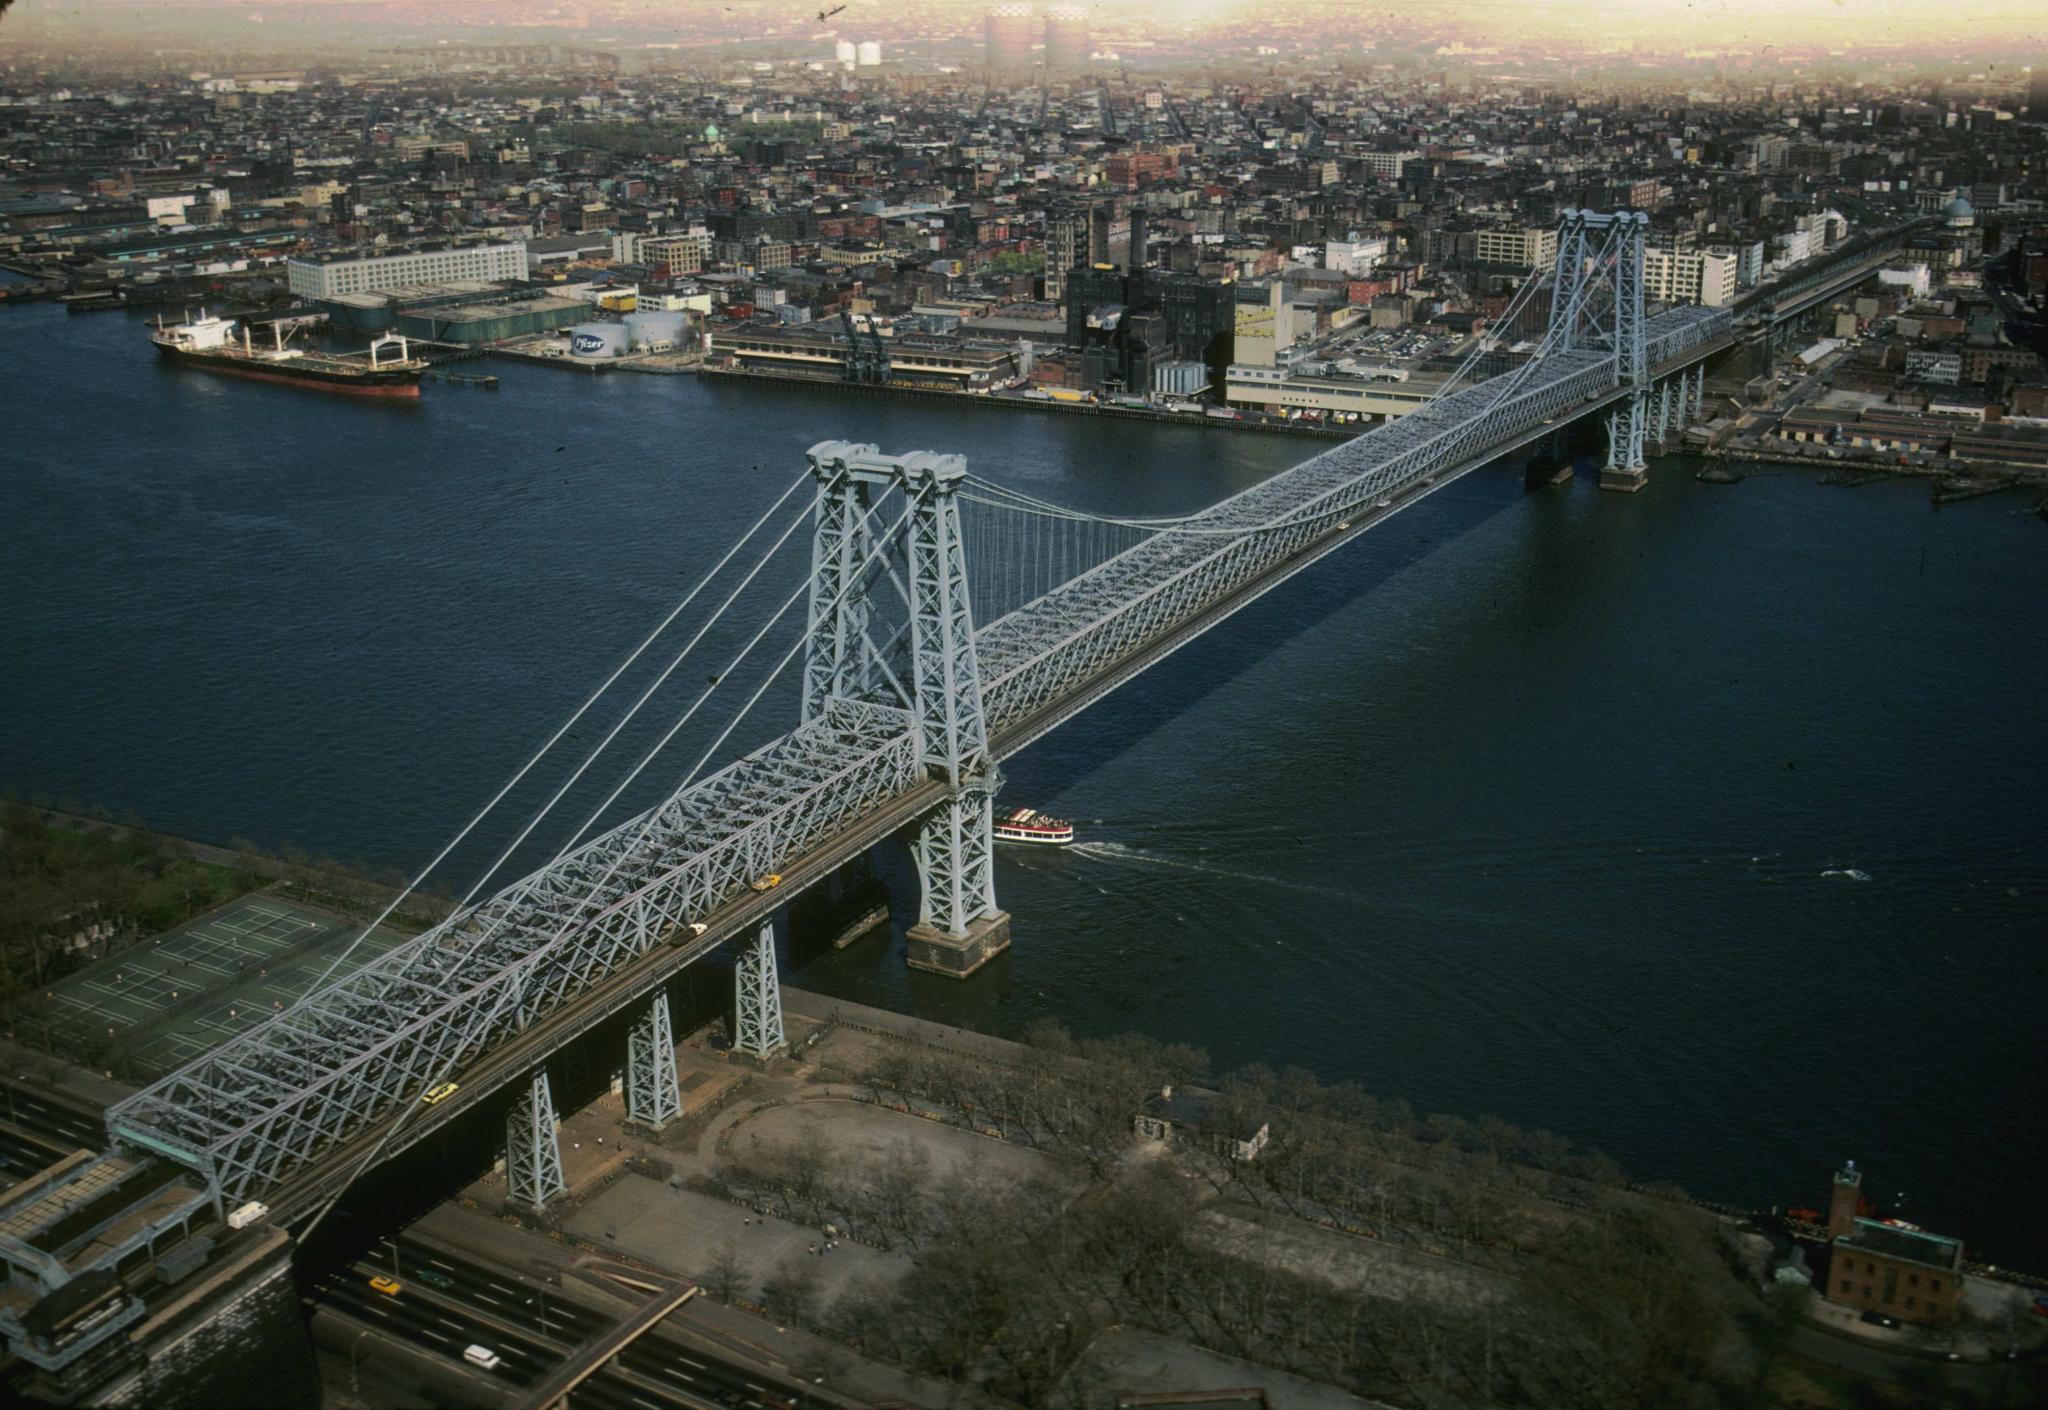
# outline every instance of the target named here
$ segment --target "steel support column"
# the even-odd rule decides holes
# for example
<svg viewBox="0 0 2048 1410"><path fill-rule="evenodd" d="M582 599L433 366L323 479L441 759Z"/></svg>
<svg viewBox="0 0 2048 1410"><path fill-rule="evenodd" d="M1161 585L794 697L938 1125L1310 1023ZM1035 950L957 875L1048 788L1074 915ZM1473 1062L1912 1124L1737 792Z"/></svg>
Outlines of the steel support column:
<svg viewBox="0 0 2048 1410"><path fill-rule="evenodd" d="M680 1113L680 1098L669 1002L666 990L657 990L644 1014L634 1023L628 1035L625 1095L628 1120L658 1132Z"/></svg>
<svg viewBox="0 0 2048 1410"><path fill-rule="evenodd" d="M1588 267L1591 258L1587 230L1587 213L1576 209L1561 211L1556 260L1553 271L1552 304L1549 323L1556 336L1553 345L1558 352L1570 352L1577 344L1582 311L1573 307L1590 275Z"/></svg>
<svg viewBox="0 0 2048 1410"><path fill-rule="evenodd" d="M810 468L820 487L815 510L802 713L805 723L818 717L832 698L870 699L879 672L869 629L870 606L863 582L871 569L872 537L868 526L873 478L859 474L849 465L846 452L857 448L825 442L809 452Z"/></svg>
<svg viewBox="0 0 2048 1410"><path fill-rule="evenodd" d="M787 1048L774 945L772 921L764 920L754 938L742 943L735 968L736 1002L734 1049L757 1059L768 1059Z"/></svg>
<svg viewBox="0 0 2048 1410"><path fill-rule="evenodd" d="M1607 413L1608 459L1600 474L1600 488L1627 491L1641 490L1647 482L1644 432L1649 410L1647 395L1639 392Z"/></svg>
<svg viewBox="0 0 2048 1410"><path fill-rule="evenodd" d="M566 1192L557 1134L557 1121L547 1074L544 1069L536 1072L507 1115L506 1170L509 1202L543 1213L549 1202Z"/></svg>
<svg viewBox="0 0 2048 1410"><path fill-rule="evenodd" d="M1618 382L1634 389L1631 397L1608 416L1609 459L1600 476L1601 489L1636 492L1648 483L1644 444L1651 413L1645 330L1644 291L1647 214L1626 211L1616 216L1618 240L1612 269L1613 307L1612 335Z"/></svg>
<svg viewBox="0 0 2048 1410"><path fill-rule="evenodd" d="M1010 943L1010 917L996 907L993 878L993 797L1001 783L989 746L956 492L966 470L962 457L918 454L902 458L903 486L914 507L908 524L913 701L927 773L949 786L950 798L923 821L913 846L921 887L919 922L907 932L906 962L916 968L959 978L973 972Z"/></svg>

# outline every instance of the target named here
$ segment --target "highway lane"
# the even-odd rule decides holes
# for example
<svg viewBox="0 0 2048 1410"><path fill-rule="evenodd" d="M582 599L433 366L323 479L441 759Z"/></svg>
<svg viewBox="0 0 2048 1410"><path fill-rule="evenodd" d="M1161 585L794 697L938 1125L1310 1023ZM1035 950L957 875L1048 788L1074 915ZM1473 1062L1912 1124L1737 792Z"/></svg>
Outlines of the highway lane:
<svg viewBox="0 0 2048 1410"><path fill-rule="evenodd" d="M315 1304L346 1315L365 1326L458 1362L469 1345L485 1345L502 1357L502 1365L490 1374L522 1388L537 1383L560 1358L560 1349L525 1340L462 1313L458 1307L419 1295L409 1288L394 1297L374 1291L359 1270L337 1270L317 1286Z"/></svg>
<svg viewBox="0 0 2048 1410"><path fill-rule="evenodd" d="M0 1188L38 1173L77 1148L70 1145L59 1146L54 1143L0 1123Z"/></svg>
<svg viewBox="0 0 2048 1410"><path fill-rule="evenodd" d="M378 1323L457 1358L468 1344L483 1344L505 1357L518 1385L533 1386L578 1346L615 1325L624 1316L591 1309L565 1298L560 1289L401 1234L383 1241L369 1256L321 1281L322 1299L343 1310L382 1306ZM773 1410L780 1404L804 1405L802 1387L783 1383L765 1368L730 1362L698 1350L677 1348L649 1333L620 1353L568 1397L569 1405L638 1406L642 1410L700 1410L727 1406L735 1410ZM370 1290L371 1276L397 1276L402 1290L395 1298ZM468 1340L451 1341L459 1326Z"/></svg>
<svg viewBox="0 0 2048 1410"><path fill-rule="evenodd" d="M0 1077L0 1117L18 1130L46 1143L58 1145L64 1155L78 1149L103 1150L107 1143L103 1117L79 1104L63 1101Z"/></svg>

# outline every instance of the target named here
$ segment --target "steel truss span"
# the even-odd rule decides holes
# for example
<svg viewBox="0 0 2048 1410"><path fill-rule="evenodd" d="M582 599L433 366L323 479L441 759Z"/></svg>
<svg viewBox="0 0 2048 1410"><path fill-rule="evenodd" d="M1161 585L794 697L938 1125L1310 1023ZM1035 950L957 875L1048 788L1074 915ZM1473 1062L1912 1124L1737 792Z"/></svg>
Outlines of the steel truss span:
<svg viewBox="0 0 2048 1410"><path fill-rule="evenodd" d="M962 877L924 917L947 930L994 911L983 854L995 759L1085 705L1105 688L1335 544L1350 519L1400 495L1408 500L1555 425L1622 399L1647 408L1651 379L1671 374L1730 338L1726 311L1690 308L1632 318L1615 262L1641 258L1639 219L1568 213L1550 329L1535 357L1503 375L1465 387L1168 527L977 631L968 608L954 491L962 471L956 457L873 457L872 448L827 444L812 452L820 483L801 726L586 844L180 1069L109 1111L113 1140L175 1160L201 1175L222 1208L315 1179L323 1189L348 1176L345 1148L382 1123L407 1119L429 1087L538 1025L692 923L712 923L705 946L737 932L719 913L763 877L802 859L858 850L885 811L941 784L940 818L958 837L920 840L927 878ZM881 551L902 555L906 624L880 641L860 584L886 577ZM870 502L892 485L911 503L908 529L893 549L874 530ZM893 674L893 653L904 636L913 640L907 675Z"/></svg>
<svg viewBox="0 0 2048 1410"><path fill-rule="evenodd" d="M811 721L643 815L616 827L469 912L456 916L179 1070L109 1112L113 1138L168 1156L206 1175L229 1205L276 1187L369 1124L419 1100L429 1084L513 1034L523 1031L697 917L709 915L765 875L919 782L916 741L907 712L836 700Z"/></svg>
<svg viewBox="0 0 2048 1410"><path fill-rule="evenodd" d="M982 630L978 642L990 731L1000 731L1055 702L1177 623L1198 613L1381 499L1409 492L1541 426L1581 412L1619 386L1613 350L1581 347L1544 357L1519 387L1503 397L1495 379L1457 391L1400 420L1376 428L1218 504L1205 514L1156 535ZM1646 328L1646 362L1654 368L1727 336L1731 320L1720 310L1685 308L1659 315Z"/></svg>

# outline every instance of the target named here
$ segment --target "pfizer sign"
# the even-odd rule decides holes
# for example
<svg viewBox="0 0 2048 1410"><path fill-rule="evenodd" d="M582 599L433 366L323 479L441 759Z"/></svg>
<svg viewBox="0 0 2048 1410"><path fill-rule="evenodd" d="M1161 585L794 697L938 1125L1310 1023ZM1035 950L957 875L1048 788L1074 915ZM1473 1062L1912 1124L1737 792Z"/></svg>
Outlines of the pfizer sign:
<svg viewBox="0 0 2048 1410"><path fill-rule="evenodd" d="M572 337L571 350L574 355L594 355L602 353L607 350L607 340L601 336L589 334L577 334Z"/></svg>

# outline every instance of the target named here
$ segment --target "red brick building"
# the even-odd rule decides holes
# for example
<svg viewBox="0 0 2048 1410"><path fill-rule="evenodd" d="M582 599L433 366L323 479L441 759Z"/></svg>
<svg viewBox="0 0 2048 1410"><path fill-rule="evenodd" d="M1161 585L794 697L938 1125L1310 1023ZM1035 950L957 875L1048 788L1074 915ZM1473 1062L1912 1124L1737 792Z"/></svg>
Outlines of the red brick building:
<svg viewBox="0 0 2048 1410"><path fill-rule="evenodd" d="M1852 1163L1835 1176L1828 1221L1831 1245L1822 1293L1828 1300L1864 1311L1874 1311L1908 1323L1940 1327L1953 1323L1959 1314L1964 1282L1961 1241L1900 1224L1862 1217L1861 1173Z"/></svg>

